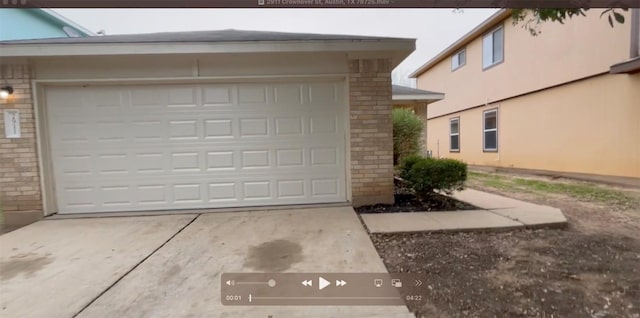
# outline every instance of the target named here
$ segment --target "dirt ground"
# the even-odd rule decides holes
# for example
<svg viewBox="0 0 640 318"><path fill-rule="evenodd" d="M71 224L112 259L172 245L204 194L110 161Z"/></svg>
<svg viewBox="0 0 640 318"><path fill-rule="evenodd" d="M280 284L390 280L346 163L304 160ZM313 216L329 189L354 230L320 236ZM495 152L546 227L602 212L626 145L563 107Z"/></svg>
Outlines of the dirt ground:
<svg viewBox="0 0 640 318"><path fill-rule="evenodd" d="M535 203L559 207L570 221L567 229L538 229L491 233L487 232L444 234L413 233L407 234L374 234L371 238L390 272L417 272L426 274L429 280L425 285L425 298L420 302L408 303L409 309L419 317L640 317L640 207L615 207L602 202L590 202L563 195L545 194L545 195L491 188L479 183L469 182L469 187Z"/></svg>

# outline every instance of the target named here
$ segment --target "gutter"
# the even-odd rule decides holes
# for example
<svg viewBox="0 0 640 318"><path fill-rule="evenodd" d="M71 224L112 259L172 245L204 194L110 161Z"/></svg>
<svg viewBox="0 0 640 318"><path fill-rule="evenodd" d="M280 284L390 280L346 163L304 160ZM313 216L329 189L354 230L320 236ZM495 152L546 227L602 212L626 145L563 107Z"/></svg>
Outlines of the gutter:
<svg viewBox="0 0 640 318"><path fill-rule="evenodd" d="M0 43L0 57L38 57L61 56L83 56L169 54L198 53L250 53L273 52L345 52L355 55L359 52L368 53L377 52L387 54L399 54L406 58L415 48L415 40L366 41L368 42L336 41L255 41L233 42L168 42L126 43L66 43L54 44L50 43L36 44Z"/></svg>

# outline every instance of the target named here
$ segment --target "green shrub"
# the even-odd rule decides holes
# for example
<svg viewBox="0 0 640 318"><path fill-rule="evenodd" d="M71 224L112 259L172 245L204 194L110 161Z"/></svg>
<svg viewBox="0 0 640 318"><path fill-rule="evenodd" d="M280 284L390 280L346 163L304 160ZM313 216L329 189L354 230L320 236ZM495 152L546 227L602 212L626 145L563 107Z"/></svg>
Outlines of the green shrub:
<svg viewBox="0 0 640 318"><path fill-rule="evenodd" d="M426 158L419 155L410 155L405 158L401 161L399 162L398 169L399 176L404 179L410 174L410 171L416 163L426 159Z"/></svg>
<svg viewBox="0 0 640 318"><path fill-rule="evenodd" d="M405 109L394 109L392 114L393 116L393 135L394 165L396 165L408 156L418 154L421 148L421 136L423 129L423 124L419 117L414 114L410 111Z"/></svg>
<svg viewBox="0 0 640 318"><path fill-rule="evenodd" d="M410 156L403 161L399 169L400 177L408 182L411 187L415 190L417 196L421 199L423 199L436 191L440 191L449 194L457 190L462 190L467 177L467 164L460 161L452 159L442 159L428 158L417 156Z"/></svg>

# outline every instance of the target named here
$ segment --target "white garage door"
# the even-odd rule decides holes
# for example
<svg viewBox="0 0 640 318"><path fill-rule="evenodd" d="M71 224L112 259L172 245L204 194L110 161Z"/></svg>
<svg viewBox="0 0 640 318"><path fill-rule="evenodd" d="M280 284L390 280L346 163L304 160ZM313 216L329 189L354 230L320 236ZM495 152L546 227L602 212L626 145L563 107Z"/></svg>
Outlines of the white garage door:
<svg viewBox="0 0 640 318"><path fill-rule="evenodd" d="M306 81L292 83L286 82L222 84L145 85L50 87L46 89L46 113L58 213L73 213L205 208L339 202L346 201L345 178L345 133L346 111L344 81Z"/></svg>

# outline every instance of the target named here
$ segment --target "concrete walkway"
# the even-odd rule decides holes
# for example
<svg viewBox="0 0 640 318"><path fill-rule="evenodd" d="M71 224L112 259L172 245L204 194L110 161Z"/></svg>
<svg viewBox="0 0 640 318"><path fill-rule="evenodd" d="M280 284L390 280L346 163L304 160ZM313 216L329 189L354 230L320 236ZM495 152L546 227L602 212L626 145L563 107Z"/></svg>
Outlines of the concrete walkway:
<svg viewBox="0 0 640 318"><path fill-rule="evenodd" d="M362 219L371 233L422 232L467 231L490 230L500 230L518 228L555 227L565 226L567 221L561 210L553 207L538 205L484 192L470 189L453 194L454 198L471 204L483 210L477 210L433 212L361 214Z"/></svg>
<svg viewBox="0 0 640 318"><path fill-rule="evenodd" d="M378 317L408 318L413 316L405 306L222 306L220 296L221 274L227 272L288 272L307 273L330 272L359 272L386 273L385 267L352 207L317 208L240 212L151 216L44 220L0 236L0 317L289 317Z"/></svg>

